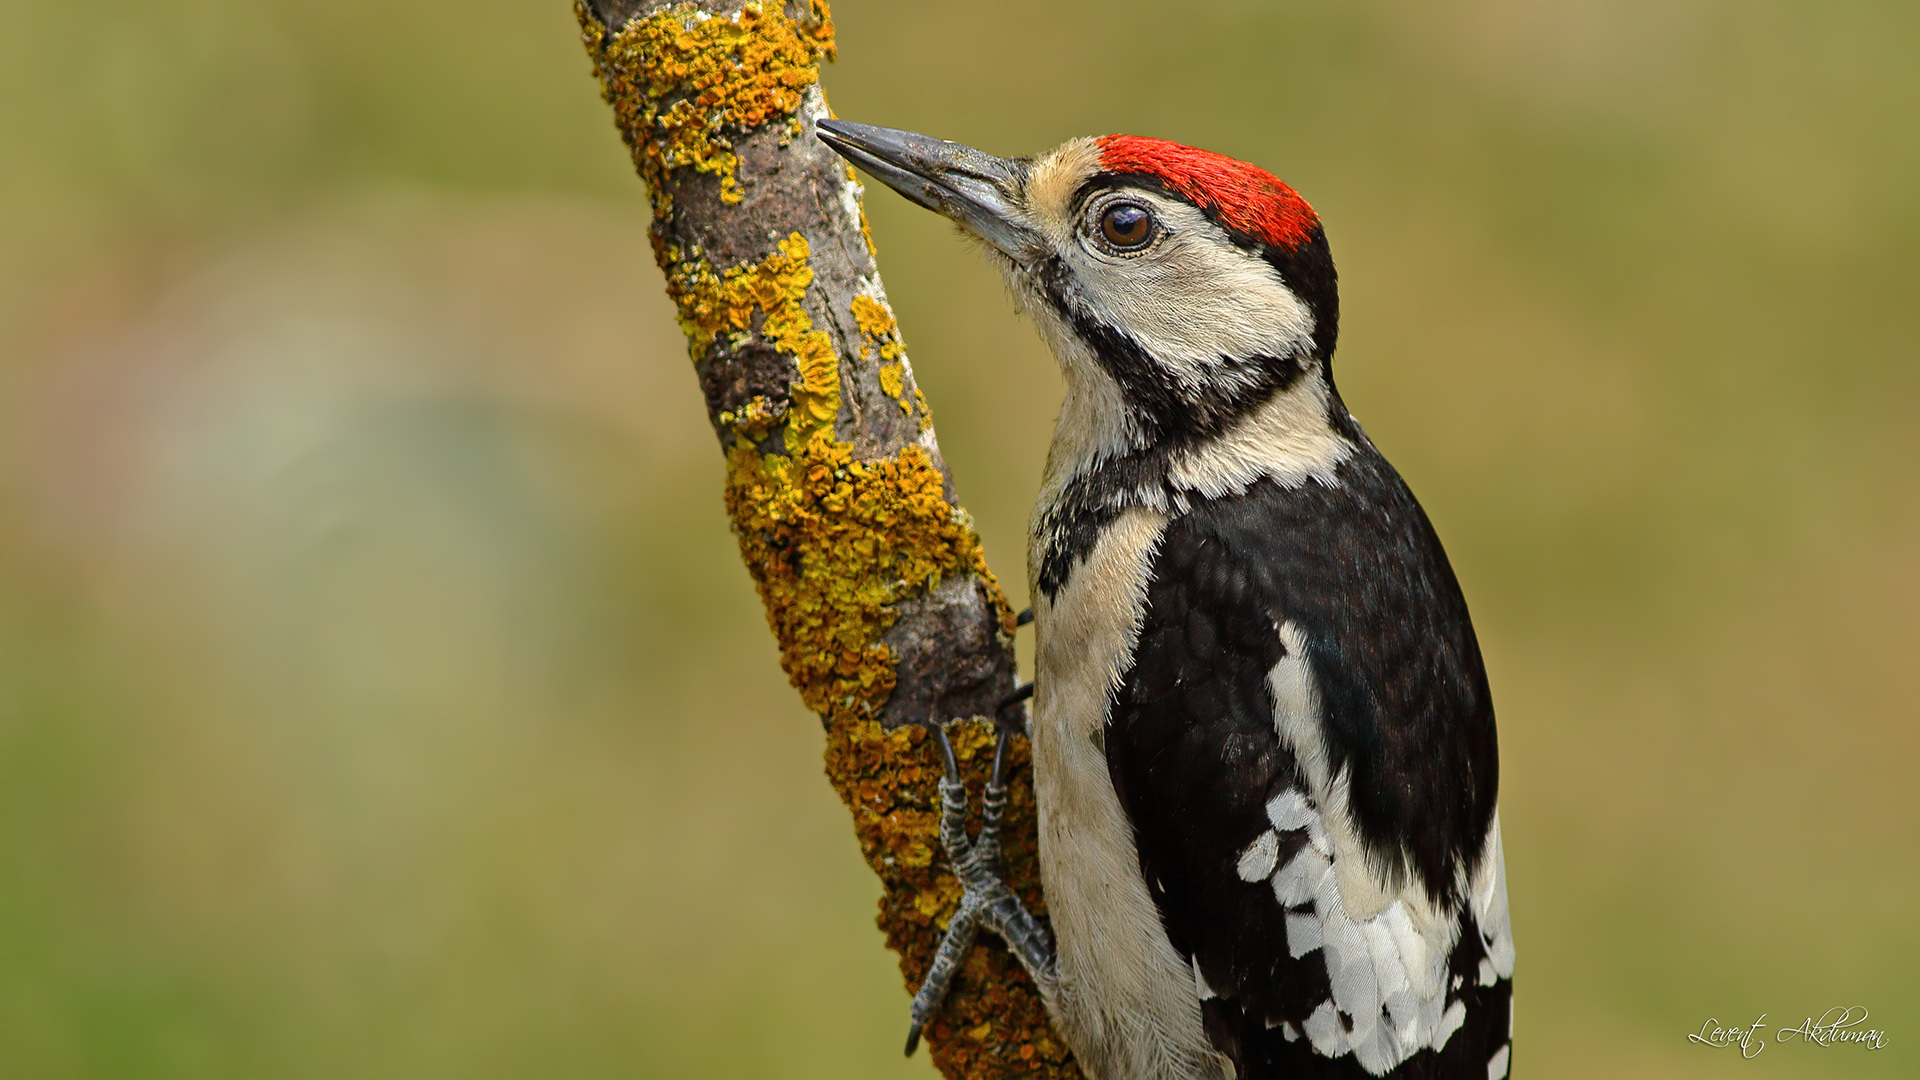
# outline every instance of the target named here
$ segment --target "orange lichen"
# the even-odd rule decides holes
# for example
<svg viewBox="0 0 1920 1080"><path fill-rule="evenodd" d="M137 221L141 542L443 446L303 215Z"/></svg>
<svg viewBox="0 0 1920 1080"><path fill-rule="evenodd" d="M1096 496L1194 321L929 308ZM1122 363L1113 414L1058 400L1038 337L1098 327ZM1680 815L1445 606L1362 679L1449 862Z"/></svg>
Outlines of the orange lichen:
<svg viewBox="0 0 1920 1080"><path fill-rule="evenodd" d="M897 323L891 310L883 303L870 296L860 294L851 301L851 309L861 333L878 351L881 360L895 360L904 353L904 344L900 336Z"/></svg>
<svg viewBox="0 0 1920 1080"><path fill-rule="evenodd" d="M813 279L808 241L800 233L792 233L764 261L716 272L702 260L695 257L663 262L668 296L677 304L679 324L688 337L691 356L696 362L705 358L716 341L724 337L734 343L753 333L796 360L799 377L792 390L795 409L790 410L789 451L799 447L815 430L830 430L840 406L838 365L831 342L824 331L816 329L804 306L805 294Z"/></svg>
<svg viewBox="0 0 1920 1080"><path fill-rule="evenodd" d="M851 307L866 346L875 352L880 363L878 377L882 390L899 404L903 414L911 415L913 404L905 395L904 347L895 317L885 303L867 295L859 295L852 300Z"/></svg>
<svg viewBox="0 0 1920 1080"><path fill-rule="evenodd" d="M668 180L675 169L717 175L719 189L682 188L726 205L743 199L731 135L775 121L791 136L805 92L817 82L818 63L833 56L832 23L825 3L813 0L801 21L753 2L731 17L706 15L687 5L634 21L614 35L576 4L589 54L655 207L653 246L695 361L730 363L735 350L757 344L793 358L796 375L783 402L757 396L715 418L730 433L725 498L741 552L759 591L791 682L826 724L826 772L852 814L861 851L885 886L877 919L911 989L923 977L960 890L937 841L939 766L923 728L885 729L878 718L894 688L896 658L881 639L897 618L897 604L956 576L977 580L991 598L1010 641L1013 615L985 563L978 536L965 513L945 500L946 478L930 453L917 444L862 461L836 429L843 406L841 358L833 339L807 310L815 280L808 238L794 231L759 260L716 269L698 245L698 224L677 216ZM1037 992L1005 949L984 939L969 952L946 1004L926 1033L934 1062L947 1077L986 1080L1015 1076L1078 1080L1078 1069L1050 1029ZM870 353L879 368L870 377L863 363L846 378L872 378L931 430L925 399L907 383L899 327L883 301L862 295L851 302L862 362ZM1040 912L1028 747L1016 739L1003 833L1008 881ZM993 726L977 719L952 725L952 737L971 791L980 791L992 754ZM873 251L862 210L859 228Z"/></svg>
<svg viewBox="0 0 1920 1080"><path fill-rule="evenodd" d="M898 953L909 985L915 987L930 965L939 934L958 902L959 885L932 847L938 820L937 763L925 732L917 727L886 732L876 721L829 725L827 736L827 773L852 813L864 856L885 887L876 921ZM930 1025L929 1038L935 1063L946 1076L986 1080L1016 1077L1075 1080L1080 1076L1064 1043L1051 1033L1040 996L1006 950L981 943L967 955L946 1006ZM1024 780L1031 768L1026 740L1015 739L1009 762L1014 778L1002 831L1007 877L1035 913L1045 913L1038 884L1032 791ZM970 792L980 792L992 757L993 727L984 721L968 721L949 728Z"/></svg>
<svg viewBox="0 0 1920 1080"><path fill-rule="evenodd" d="M776 119L791 119L802 103L804 92L818 82L819 63L835 56L831 14L825 0L813 0L808 23L750 1L733 17L713 16L687 3L633 22L612 35L576 0L584 41L636 167L652 193L656 215L665 216L672 208L665 182L669 170L688 167L719 177L722 202L739 202L744 196L736 174L738 163L728 132L744 131Z"/></svg>
<svg viewBox="0 0 1920 1080"><path fill-rule="evenodd" d="M816 430L798 455L763 454L744 436L728 454L727 505L745 561L752 572L791 683L826 723L826 773L851 813L862 853L885 887L876 921L897 953L910 988L929 970L939 934L959 900L959 885L937 847L939 766L922 728L885 729L875 718L894 686L894 657L878 639L894 621L894 604L954 574L973 574L987 585L999 605L1002 627L1010 632L1012 616L987 569L978 537L965 516L943 499L943 476L925 449L911 444L892 457L863 462L853 458L850 445ZM969 954L947 1004L929 1032L930 1052L945 1075L979 1080L1028 1075L1068 1080L1079 1075L1065 1046L1050 1034L1040 996L1006 950L981 942ZM1010 761L1013 778L1003 830L1006 871L1036 913L1045 913L1038 883L1029 753L1024 740L1015 740ZM992 754L993 726L982 719L953 724L951 734L971 791L981 791ZM953 1038L961 1024L969 1038Z"/></svg>
<svg viewBox="0 0 1920 1080"><path fill-rule="evenodd" d="M754 576L782 651L782 664L809 707L833 720L867 720L875 714L894 686L893 655L878 639L892 623L894 603L934 587L949 574L974 574L991 581L976 533L943 497L944 478L925 448L910 444L893 457L870 461L854 460L851 446L816 430L796 456L764 454L742 437L728 454L727 505L747 563Z"/></svg>
<svg viewBox="0 0 1920 1080"><path fill-rule="evenodd" d="M881 366L879 370L879 380L884 392L896 400L904 414L911 415L913 405L903 397L904 379L904 370L900 363L888 363Z"/></svg>
<svg viewBox="0 0 1920 1080"><path fill-rule="evenodd" d="M894 686L894 655L879 639L895 620L895 604L959 573L984 582L999 609L1002 632L1011 633L1012 614L986 564L979 538L966 514L945 501L943 476L926 449L910 444L891 457L862 462L827 430L798 416L789 422L788 443L800 429L809 432L793 456L762 453L750 432L738 434L728 456L726 501L743 557L755 580L791 683L827 724L826 775L851 811L863 855L885 886L877 920L912 987L928 971L939 933L959 900L959 884L937 851L937 763L920 727L885 730L876 718ZM981 1080L1011 1076L1078 1077L1066 1047L1050 1034L1039 994L1004 949L980 943L970 952L947 1006L928 1034L932 1055L946 1075ZM1004 835L1008 878L1041 913L1027 747L1017 739ZM989 722L955 724L953 738L972 792L983 786L993 738ZM721 326L737 326L738 307L708 304L687 322L690 340L710 343ZM777 260L785 249L737 280L798 282L804 279ZM749 291L769 321L797 300L763 288ZM960 1041L947 1025L962 1023L987 1035ZM861 328L884 329L874 322L876 303Z"/></svg>
<svg viewBox="0 0 1920 1080"><path fill-rule="evenodd" d="M913 398L916 405L920 410L920 425L922 432L931 431L932 423L928 404L922 392L916 387L913 392Z"/></svg>

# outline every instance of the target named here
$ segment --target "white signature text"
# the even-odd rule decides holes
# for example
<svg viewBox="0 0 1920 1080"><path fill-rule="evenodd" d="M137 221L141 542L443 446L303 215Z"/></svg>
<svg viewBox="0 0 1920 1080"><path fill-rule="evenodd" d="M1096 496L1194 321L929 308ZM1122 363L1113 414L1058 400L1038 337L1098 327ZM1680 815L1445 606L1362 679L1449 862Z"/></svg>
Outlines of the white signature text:
<svg viewBox="0 0 1920 1080"><path fill-rule="evenodd" d="M1780 1028L1776 1031L1775 1042L1786 1043L1796 1039L1823 1047L1856 1043L1869 1050L1883 1049L1888 1042L1885 1030L1865 1027L1869 1010L1860 1006L1831 1008L1817 1020L1808 1017L1795 1027ZM1767 1045L1764 1033L1766 1016L1762 1015L1746 1027L1722 1023L1718 1018L1708 1018L1698 1031L1687 1036L1689 1041L1717 1048L1738 1048L1741 1057L1749 1059L1761 1053Z"/></svg>

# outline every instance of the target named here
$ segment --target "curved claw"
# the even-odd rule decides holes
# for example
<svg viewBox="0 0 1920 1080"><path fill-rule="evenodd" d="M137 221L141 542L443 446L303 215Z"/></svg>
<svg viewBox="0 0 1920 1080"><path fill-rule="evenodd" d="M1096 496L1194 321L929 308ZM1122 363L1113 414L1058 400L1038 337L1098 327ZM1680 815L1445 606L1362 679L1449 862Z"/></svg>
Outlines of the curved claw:
<svg viewBox="0 0 1920 1080"><path fill-rule="evenodd" d="M1044 1000L1052 1001L1057 979L1051 939L1046 926L1033 916L1003 879L1000 866L999 826L1008 798L1004 769L1010 733L1003 727L999 732L991 773L983 794L982 823L978 836L968 839L965 823L969 803L951 744L943 728L935 727L936 742L948 774L940 781L941 803L940 838L963 889L960 904L948 924L927 975L914 997L905 1053L912 1056L926 1025L942 1004L953 979L982 927L1000 936L1040 988Z"/></svg>
<svg viewBox="0 0 1920 1080"><path fill-rule="evenodd" d="M960 784L962 780L957 757L944 725L931 725L930 727L935 739L937 750L941 758L946 783Z"/></svg>

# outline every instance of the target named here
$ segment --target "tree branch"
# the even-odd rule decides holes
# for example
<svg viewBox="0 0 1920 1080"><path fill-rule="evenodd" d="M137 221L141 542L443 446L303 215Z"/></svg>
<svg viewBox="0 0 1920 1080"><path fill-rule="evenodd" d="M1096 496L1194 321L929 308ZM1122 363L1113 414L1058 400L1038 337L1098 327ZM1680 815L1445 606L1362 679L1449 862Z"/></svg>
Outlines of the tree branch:
<svg viewBox="0 0 1920 1080"><path fill-rule="evenodd" d="M992 754L994 705L1013 688L1012 615L953 488L879 277L853 171L814 138L814 123L829 115L818 81L819 63L835 52L825 0L742 4L738 1L576 0L586 49L654 206L651 235L727 465L726 503L745 563L755 580L791 682L826 725L826 775L851 811L863 854L885 887L877 920L910 988L918 986L961 889L937 843L939 765L921 724L970 717L952 730L971 790L980 792ZM926 1032L936 1065L952 1080L1010 1076L1079 1077L1064 1043L1050 1030L1037 990L998 940L984 937L971 951L941 1015ZM1033 911L1043 912L1035 861L1036 829L1027 746L1016 739L1009 808L1003 824L1007 879Z"/></svg>

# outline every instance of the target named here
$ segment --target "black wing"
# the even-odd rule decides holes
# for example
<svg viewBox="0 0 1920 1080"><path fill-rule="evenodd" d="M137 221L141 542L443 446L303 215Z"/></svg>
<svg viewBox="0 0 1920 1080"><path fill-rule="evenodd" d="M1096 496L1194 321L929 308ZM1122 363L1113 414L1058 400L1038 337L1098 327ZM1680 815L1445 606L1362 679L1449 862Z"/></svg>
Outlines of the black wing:
<svg viewBox="0 0 1920 1080"><path fill-rule="evenodd" d="M1105 740L1112 779L1134 826L1142 869L1174 947L1193 961L1209 1034L1244 1078L1382 1075L1485 1078L1493 1055L1508 1053L1511 948L1496 973L1486 964L1490 930L1475 934L1471 901L1458 893L1456 867L1477 867L1493 824L1498 756L1486 677L1461 592L1431 526L1401 479L1361 438L1359 454L1341 467L1336 487L1311 481L1295 490L1262 481L1242 496L1202 502L1169 523L1149 586L1140 643L1111 710ZM1430 979L1447 983L1442 1002L1390 1001L1394 975L1342 969L1366 939L1345 936L1346 950L1317 947L1313 889L1325 886L1329 850L1305 766L1276 730L1276 696L1268 678L1288 656L1293 642L1317 692L1325 759L1332 775L1348 771L1349 817L1383 888L1421 884L1438 908L1465 918L1457 948L1422 953ZM1371 991L1374 1020L1442 1050L1403 1051L1392 1033L1349 1053L1370 1028L1361 999ZM1498 930L1506 923L1502 880ZM1359 1015L1333 1008L1336 997Z"/></svg>

